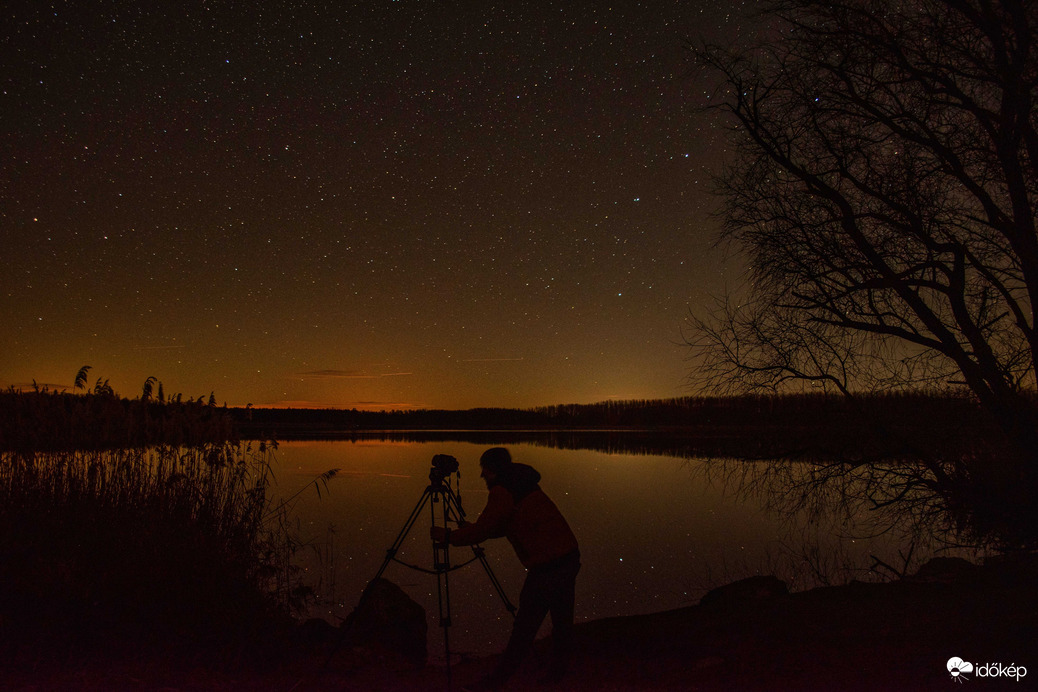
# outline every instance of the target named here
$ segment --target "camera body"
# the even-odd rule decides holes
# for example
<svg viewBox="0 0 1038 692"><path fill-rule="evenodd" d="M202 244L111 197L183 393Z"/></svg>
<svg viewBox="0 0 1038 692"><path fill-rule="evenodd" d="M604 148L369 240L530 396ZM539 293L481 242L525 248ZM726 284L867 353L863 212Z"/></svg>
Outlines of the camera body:
<svg viewBox="0 0 1038 692"><path fill-rule="evenodd" d="M429 478L432 483L437 485L441 484L452 473L458 472L459 468L459 464L457 460L454 456L443 454L436 454L432 460Z"/></svg>

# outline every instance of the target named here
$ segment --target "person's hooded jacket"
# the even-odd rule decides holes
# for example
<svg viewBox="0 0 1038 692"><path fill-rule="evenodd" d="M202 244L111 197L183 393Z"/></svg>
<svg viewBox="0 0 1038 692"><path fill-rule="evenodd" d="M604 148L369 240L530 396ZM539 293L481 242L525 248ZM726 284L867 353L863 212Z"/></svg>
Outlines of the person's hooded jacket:
<svg viewBox="0 0 1038 692"><path fill-rule="evenodd" d="M487 505L475 523L461 526L450 533L450 543L456 545L470 545L480 543L490 538L507 537L523 565L528 569L543 565L577 550L578 543L567 522L554 503L539 487L540 474L529 465L513 463L504 468L489 489Z"/></svg>

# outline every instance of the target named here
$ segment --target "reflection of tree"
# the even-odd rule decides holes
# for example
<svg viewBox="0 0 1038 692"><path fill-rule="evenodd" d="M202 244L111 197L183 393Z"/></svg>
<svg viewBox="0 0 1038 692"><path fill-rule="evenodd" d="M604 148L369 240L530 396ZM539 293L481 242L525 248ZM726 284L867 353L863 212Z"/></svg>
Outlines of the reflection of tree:
<svg viewBox="0 0 1038 692"><path fill-rule="evenodd" d="M751 502L782 518L784 534L778 543L778 571L803 588L841 584L854 580L873 580L905 577L938 553L977 557L977 551L957 544L946 530L948 515L934 494L915 485L920 471L910 462L880 461L858 464L816 460L757 460L713 458L692 466L700 482L717 485L728 494ZM907 493L888 505L882 501L894 498L911 485Z"/></svg>
<svg viewBox="0 0 1038 692"><path fill-rule="evenodd" d="M996 452L939 457L925 453L914 469L843 466L820 470L812 489L851 479L878 504L914 505L921 492L984 534L996 532L1011 543L1033 540L1035 521L1030 499L1038 485L1038 435L1034 403L1038 256L1035 215L1038 198L1038 49L1038 5L1021 0L923 0L906 4L892 0L780 0L768 3L772 39L750 51L734 52L714 47L695 48L695 56L721 80L719 109L732 117L736 158L720 182L725 201L725 236L748 254L753 273L746 294L723 301L714 315L694 317L693 346L699 350L704 380L716 386L774 390L805 382L847 393L870 389L964 384L1001 431Z"/></svg>

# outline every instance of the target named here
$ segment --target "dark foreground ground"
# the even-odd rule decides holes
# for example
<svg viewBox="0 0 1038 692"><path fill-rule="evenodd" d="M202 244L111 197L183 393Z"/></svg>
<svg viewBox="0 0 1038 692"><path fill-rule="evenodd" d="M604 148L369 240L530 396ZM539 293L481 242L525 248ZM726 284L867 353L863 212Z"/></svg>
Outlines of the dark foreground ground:
<svg viewBox="0 0 1038 692"><path fill-rule="evenodd" d="M886 584L855 584L763 598L752 590L710 603L661 613L586 622L579 626L579 651L567 681L552 689L605 691L612 690L937 690L1038 689L1038 563L1033 559L976 567L947 563L908 579ZM44 665L12 664L0 673L0 690L104 690L254 690L261 692L300 690L458 690L491 669L492 658L455 663L450 689L443 668L415 668L377 649L340 649L328 660L329 645L294 646L291 654L259 661L247 656L215 666L194 662L190 656L157 653ZM541 689L535 684L547 651L543 640L509 689ZM952 656L975 664L974 672L955 680L946 668ZM1028 669L1020 679L1005 675L1010 666ZM983 664L1000 664L985 676L978 674Z"/></svg>

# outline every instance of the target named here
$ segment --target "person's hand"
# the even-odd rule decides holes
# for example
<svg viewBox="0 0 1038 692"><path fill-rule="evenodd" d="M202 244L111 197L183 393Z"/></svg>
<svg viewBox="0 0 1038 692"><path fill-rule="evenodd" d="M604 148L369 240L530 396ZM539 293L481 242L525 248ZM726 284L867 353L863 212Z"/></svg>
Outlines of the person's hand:
<svg viewBox="0 0 1038 692"><path fill-rule="evenodd" d="M444 527L435 525L430 527L430 534L433 541L437 543L445 543L447 539L447 529Z"/></svg>

